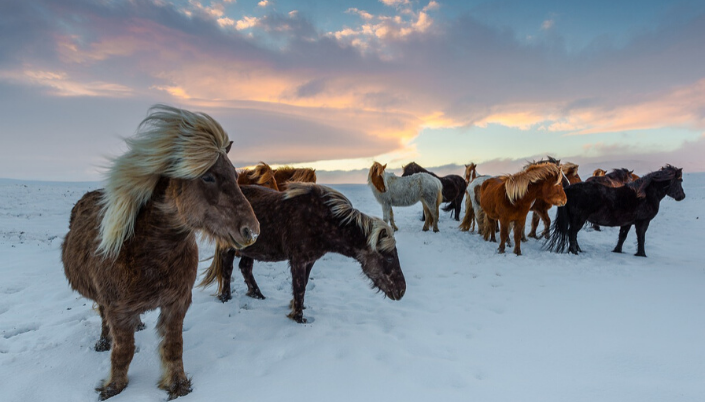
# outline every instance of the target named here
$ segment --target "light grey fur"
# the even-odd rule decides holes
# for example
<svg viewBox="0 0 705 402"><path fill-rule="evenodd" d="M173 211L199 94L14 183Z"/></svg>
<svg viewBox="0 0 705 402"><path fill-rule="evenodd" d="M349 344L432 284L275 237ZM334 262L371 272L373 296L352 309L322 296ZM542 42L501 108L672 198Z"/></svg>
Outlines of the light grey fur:
<svg viewBox="0 0 705 402"><path fill-rule="evenodd" d="M413 175L405 177L399 177L389 172L383 172L383 181L387 191L381 194L368 177L368 184L372 190L373 194L382 207L383 211L383 220L389 223L395 231L399 229L394 222L392 206L411 206L421 201L423 205L426 218L423 229L426 232L432 224L434 232L438 231L439 206L442 200L442 185L439 179L426 173L417 173Z"/></svg>

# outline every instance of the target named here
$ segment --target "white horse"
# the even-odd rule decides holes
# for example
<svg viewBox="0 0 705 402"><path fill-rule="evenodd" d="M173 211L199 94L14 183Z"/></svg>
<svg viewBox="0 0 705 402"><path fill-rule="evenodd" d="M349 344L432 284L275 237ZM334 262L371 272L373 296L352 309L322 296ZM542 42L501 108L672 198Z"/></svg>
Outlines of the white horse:
<svg viewBox="0 0 705 402"><path fill-rule="evenodd" d="M482 220L481 215L483 212L480 206L479 200L476 196L476 188L480 188L483 182L493 176L485 175L477 176L468 184L466 191L466 196L465 205L466 209L464 218L460 226L459 226L462 231L474 231L475 226L475 222L477 222L478 233L481 233L481 224Z"/></svg>
<svg viewBox="0 0 705 402"><path fill-rule="evenodd" d="M423 230L428 231L431 224L434 232L438 232L439 205L442 201L442 185L439 179L427 173L419 173L405 177L400 177L385 171L386 165L382 165L375 161L368 174L368 182L373 194L383 210L383 220L389 223L395 231L399 229L394 222L392 206L411 206L421 201L425 216Z"/></svg>

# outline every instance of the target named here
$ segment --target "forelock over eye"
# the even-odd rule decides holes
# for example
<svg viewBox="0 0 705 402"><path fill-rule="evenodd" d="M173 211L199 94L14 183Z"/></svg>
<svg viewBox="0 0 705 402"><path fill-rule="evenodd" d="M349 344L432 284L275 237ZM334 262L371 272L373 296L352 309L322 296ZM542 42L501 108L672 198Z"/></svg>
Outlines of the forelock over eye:
<svg viewBox="0 0 705 402"><path fill-rule="evenodd" d="M213 183L215 182L215 178L213 174L209 173L205 173L201 178L204 182L209 183Z"/></svg>

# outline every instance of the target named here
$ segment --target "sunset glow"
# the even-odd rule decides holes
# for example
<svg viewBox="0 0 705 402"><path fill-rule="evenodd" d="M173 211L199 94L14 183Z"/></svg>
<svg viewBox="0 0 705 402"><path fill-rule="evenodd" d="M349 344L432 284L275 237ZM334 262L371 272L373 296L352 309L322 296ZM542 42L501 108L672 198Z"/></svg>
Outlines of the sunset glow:
<svg viewBox="0 0 705 402"><path fill-rule="evenodd" d="M395 0L334 2L185 0L153 0L98 2L83 0L72 2L10 0L0 5L4 35L0 43L0 92L3 146L0 152L0 177L63 180L99 180L101 161L117 152L123 137L131 135L151 104L164 103L210 113L223 124L235 142L230 158L237 167L264 161L277 165L313 166L321 171L363 170L375 159L395 169L413 160L432 166L485 163L488 174L548 154L578 163L652 170L666 163L679 163L688 171L705 171L705 69L705 5L686 2L650 1L637 6L605 1L576 5L543 1L427 1Z"/></svg>

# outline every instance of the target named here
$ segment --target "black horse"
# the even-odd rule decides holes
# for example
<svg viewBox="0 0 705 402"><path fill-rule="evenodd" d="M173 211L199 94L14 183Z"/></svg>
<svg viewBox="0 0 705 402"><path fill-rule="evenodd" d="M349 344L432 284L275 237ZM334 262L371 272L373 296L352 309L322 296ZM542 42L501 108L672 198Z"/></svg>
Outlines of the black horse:
<svg viewBox="0 0 705 402"><path fill-rule="evenodd" d="M459 222L459 216L465 191L467 187L467 183L463 177L454 174L440 177L422 167L414 162L412 162L403 167L403 172L402 177L409 176L413 174L422 172L427 173L437 178L441 181L442 187L443 202L449 203L441 209L446 212L451 211L455 211L455 220ZM425 220L424 216L421 220Z"/></svg>
<svg viewBox="0 0 705 402"><path fill-rule="evenodd" d="M619 226L620 230L618 243L613 251L621 253L623 244L632 225L637 229L638 250L635 255L646 257L644 246L645 234L650 222L658 213L660 201L667 195L679 202L686 197L682 187L682 169L667 165L659 170L648 174L637 180L617 188L608 187L598 183L590 182L577 183L569 186L565 190L568 200L565 206L559 207L552 228L551 236L543 246L553 251L564 252L568 242L568 251L575 254L581 251L577 241L577 234L586 222L607 226Z"/></svg>

